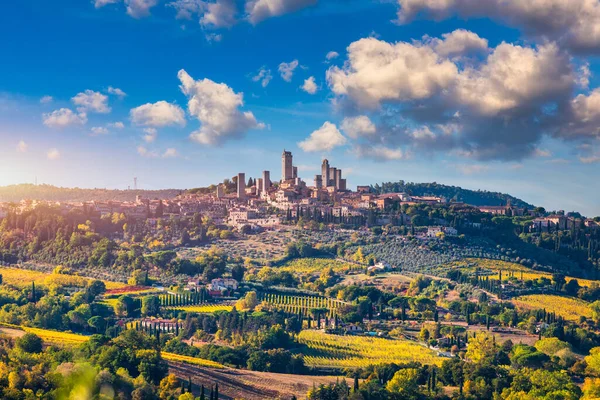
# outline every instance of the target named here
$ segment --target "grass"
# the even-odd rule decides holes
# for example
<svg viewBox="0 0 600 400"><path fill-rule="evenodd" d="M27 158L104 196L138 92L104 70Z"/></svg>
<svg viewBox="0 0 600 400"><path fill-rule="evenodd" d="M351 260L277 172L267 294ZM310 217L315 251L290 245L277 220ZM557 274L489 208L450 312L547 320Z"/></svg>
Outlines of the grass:
<svg viewBox="0 0 600 400"><path fill-rule="evenodd" d="M188 356L181 355L173 353L165 352L160 352L163 358L168 361L179 362L198 366L205 367L221 369L226 368L222 364L209 360Z"/></svg>
<svg viewBox="0 0 600 400"><path fill-rule="evenodd" d="M331 368L363 368L370 365L389 363L402 363L417 362L430 365L441 365L444 358L440 357L433 351L413 342L402 339L391 339L363 336L344 336L329 334L320 331L304 330L298 336L299 341L309 347L304 357L305 364L312 367Z"/></svg>
<svg viewBox="0 0 600 400"><path fill-rule="evenodd" d="M166 309L171 310L179 310L194 313L205 313L203 314L213 313L219 311L232 311L233 307L232 305L207 305L205 304L203 305L176 306L166 307Z"/></svg>
<svg viewBox="0 0 600 400"><path fill-rule="evenodd" d="M518 307L530 310L544 309L548 312L552 312L557 314L570 321L579 321L579 316L584 316L588 318L592 318L592 312L587 302L578 299L554 295L547 295L537 294L533 295L521 296L513 299L512 302Z"/></svg>

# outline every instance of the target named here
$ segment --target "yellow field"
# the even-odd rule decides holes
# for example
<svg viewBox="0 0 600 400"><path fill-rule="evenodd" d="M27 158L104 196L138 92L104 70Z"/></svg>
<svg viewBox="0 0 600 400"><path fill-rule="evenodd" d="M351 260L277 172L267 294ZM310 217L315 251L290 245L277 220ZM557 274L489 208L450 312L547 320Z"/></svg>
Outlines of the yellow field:
<svg viewBox="0 0 600 400"><path fill-rule="evenodd" d="M592 312L587 303L584 301L578 299L553 295L528 295L515 298L511 301L518 307L531 310L544 309L548 312L553 312L570 321L578 321L580 316L584 316L588 318L592 318Z"/></svg>
<svg viewBox="0 0 600 400"><path fill-rule="evenodd" d="M106 298L103 300L99 302L107 305L108 306L112 307L114 309L118 301L118 299L116 298Z"/></svg>
<svg viewBox="0 0 600 400"><path fill-rule="evenodd" d="M19 287L28 286L34 281L36 285L45 286L53 285L60 286L67 286L84 287L91 278L82 277L74 275L60 274L54 274L37 271L22 269L4 267L0 267L0 275L2 275L3 281L8 284ZM103 281L105 284L107 289L117 289L126 286L126 284L108 281Z"/></svg>
<svg viewBox="0 0 600 400"><path fill-rule="evenodd" d="M499 271L502 271L502 276L504 280L509 277L509 272L514 272L513 276L519 280L532 280L542 277L552 279L552 274L547 272L542 272L534 270L517 263L507 262L499 260L472 258L468 258L461 261L448 264L454 266L464 266L465 263L476 264L481 268L497 271L495 274L485 275L495 279L499 279ZM576 278L580 286L591 286L592 282L600 283L599 281L571 277L567 276L566 279L567 282Z"/></svg>
<svg viewBox="0 0 600 400"><path fill-rule="evenodd" d="M213 361L194 357L181 355L173 353L161 352L162 357L166 360L170 361L179 362L205 367L221 369L225 368L223 365Z"/></svg>
<svg viewBox="0 0 600 400"><path fill-rule="evenodd" d="M118 293L108 293L104 295L117 298L123 295L135 296L140 295L144 295L157 294L164 293L164 291L150 286L150 288L135 290L136 289L119 291ZM107 290L120 289L128 285L114 282L108 282L104 281L107 286ZM108 283L114 284L120 286L114 287L109 287Z"/></svg>
<svg viewBox="0 0 600 400"><path fill-rule="evenodd" d="M166 307L166 309L171 310L179 310L188 312L201 313L213 313L219 311L232 311L233 306L229 305L212 305L205 304L201 305L178 306Z"/></svg>
<svg viewBox="0 0 600 400"><path fill-rule="evenodd" d="M336 273L345 272L354 269L363 269L364 267L331 259L321 258L303 258L291 260L277 269L294 273L309 274L316 274L328 268L332 268Z"/></svg>
<svg viewBox="0 0 600 400"><path fill-rule="evenodd" d="M49 330L37 328L27 327L20 327L26 332L35 334L38 336L45 342L56 345L77 345L85 342L89 340L89 336L86 336L72 333Z"/></svg>
<svg viewBox="0 0 600 400"><path fill-rule="evenodd" d="M405 340L388 339L375 337L359 336L343 336L324 333L320 331L304 330L298 336L299 342L304 344L310 349L304 357L305 364L312 367L347 368L359 368L374 364L419 362L430 365L441 365L443 359L434 352L416 343Z"/></svg>

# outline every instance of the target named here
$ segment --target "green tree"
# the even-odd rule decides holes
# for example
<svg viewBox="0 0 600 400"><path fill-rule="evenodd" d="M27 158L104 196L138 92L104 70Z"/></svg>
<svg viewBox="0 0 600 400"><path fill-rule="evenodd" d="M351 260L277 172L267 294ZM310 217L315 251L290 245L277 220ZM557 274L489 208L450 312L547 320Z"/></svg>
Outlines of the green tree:
<svg viewBox="0 0 600 400"><path fill-rule="evenodd" d="M478 333L476 337L469 339L468 348L467 347L466 357L470 360L475 363L482 363L491 362L494 358L496 354L497 347L493 338L490 334L486 333Z"/></svg>
<svg viewBox="0 0 600 400"><path fill-rule="evenodd" d="M42 339L38 336L32 333L26 333L21 337L16 340L16 344L18 348L25 352L30 353L41 353L43 349L43 343Z"/></svg>
<svg viewBox="0 0 600 400"><path fill-rule="evenodd" d="M135 311L135 300L131 296L125 295L121 295L117 300L115 307L114 307L116 315L124 317L132 317Z"/></svg>
<svg viewBox="0 0 600 400"><path fill-rule="evenodd" d="M156 296L146 296L142 298L142 304L141 311L142 315L147 316L155 316L159 314L160 310L160 299Z"/></svg>
<svg viewBox="0 0 600 400"><path fill-rule="evenodd" d="M158 385L160 382L166 375L168 371L168 365L156 350L138 350L136 353L136 357L139 361L138 369L140 373L146 381Z"/></svg>
<svg viewBox="0 0 600 400"><path fill-rule="evenodd" d="M402 398L417 398L419 389L418 381L419 373L417 369L413 368L405 368L396 372L390 381L386 385L387 390L393 394L397 395Z"/></svg>

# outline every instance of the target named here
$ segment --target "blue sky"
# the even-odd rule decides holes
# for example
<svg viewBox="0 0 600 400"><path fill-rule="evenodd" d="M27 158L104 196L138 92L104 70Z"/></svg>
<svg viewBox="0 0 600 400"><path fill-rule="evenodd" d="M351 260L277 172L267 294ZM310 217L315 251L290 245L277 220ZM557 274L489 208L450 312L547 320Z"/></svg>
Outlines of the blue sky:
<svg viewBox="0 0 600 400"><path fill-rule="evenodd" d="M264 168L279 176L281 150L291 150L302 175L310 184L323 156L344 170L350 186L403 179L507 192L550 209L577 210L591 216L600 215L600 186L594 183L600 168L600 92L596 92L600 40L584 31L600 18L600 5L583 15L570 5L589 0L539 2L560 3L561 23L543 23L553 15L513 6L497 11L491 2L476 13L465 8L466 0L452 0L445 10L435 9L433 0L364 1L360 0L178 0L120 0L60 1L23 0L4 4L0 16L0 139L0 185L37 181L63 186L127 188L137 176L140 188L188 188L216 183L241 171L256 178Z"/></svg>

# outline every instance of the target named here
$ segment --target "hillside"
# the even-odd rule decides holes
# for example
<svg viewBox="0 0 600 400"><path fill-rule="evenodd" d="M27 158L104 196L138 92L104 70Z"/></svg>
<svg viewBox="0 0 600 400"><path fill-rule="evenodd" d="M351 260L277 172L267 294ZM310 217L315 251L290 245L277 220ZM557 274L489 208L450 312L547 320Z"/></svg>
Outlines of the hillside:
<svg viewBox="0 0 600 400"><path fill-rule="evenodd" d="M385 182L381 184L376 184L371 186L371 191L378 194L387 193L399 193L404 192L416 196L442 196L450 200L458 201L477 206L495 206L506 205L509 200L513 206L532 208L535 206L508 194L498 192L464 189L462 187L439 184L435 182L431 183L419 183L405 182L402 180L397 182Z"/></svg>
<svg viewBox="0 0 600 400"><path fill-rule="evenodd" d="M24 199L54 201L105 201L109 200L122 201L135 201L136 195L140 195L145 198L156 199L168 199L176 196L182 191L177 189L153 190L117 190L99 189L65 188L42 184L38 185L28 184L20 184L0 187L0 202L18 202Z"/></svg>

